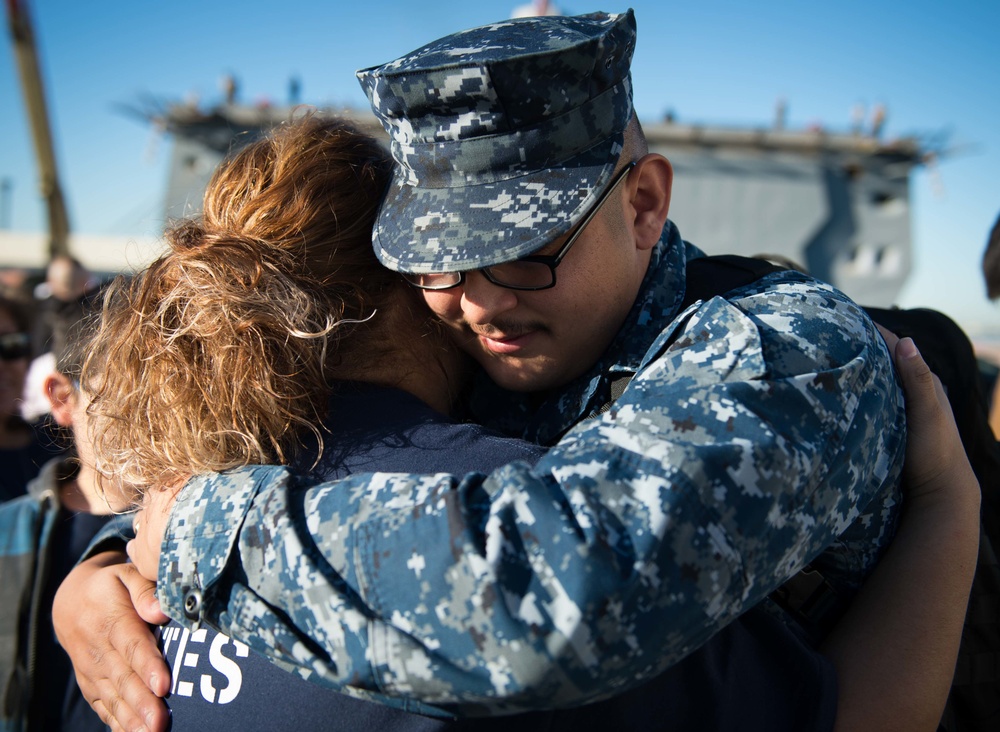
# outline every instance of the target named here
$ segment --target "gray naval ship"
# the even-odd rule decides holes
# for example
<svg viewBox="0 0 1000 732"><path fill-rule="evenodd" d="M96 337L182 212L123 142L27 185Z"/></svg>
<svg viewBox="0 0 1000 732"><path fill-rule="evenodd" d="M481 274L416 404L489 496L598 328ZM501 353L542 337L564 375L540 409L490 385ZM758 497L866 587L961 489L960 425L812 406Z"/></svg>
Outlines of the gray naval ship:
<svg viewBox="0 0 1000 732"><path fill-rule="evenodd" d="M757 129L676 123L672 119L641 120L651 149L671 159L675 174L670 216L685 237L709 253L763 254L793 261L817 277L835 285L861 303L885 307L893 305L911 269L910 178L912 169L926 161L928 153L915 137L883 142L877 128L836 133L819 129L785 130L780 110L773 125ZM200 210L201 196L215 166L228 154L293 115L294 106L249 106L236 103L234 82L224 102L208 109L194 103L159 104L137 112L173 138L165 207L167 219L195 214ZM317 113L342 115L387 142L383 129L368 111L326 108Z"/></svg>
<svg viewBox="0 0 1000 732"><path fill-rule="evenodd" d="M861 303L885 307L894 303L911 269L910 178L912 169L938 154L911 137L884 143L880 135L885 113L878 108L867 131L856 121L852 130L840 133L817 129L787 130L784 124L784 104L780 102L773 124L759 129L686 124L674 121L641 119L651 149L668 157L676 170L670 215L685 237L710 253L765 254L789 260L837 286ZM216 165L228 154L294 114L298 104L298 82L292 79L287 106L238 104L236 79L226 78L224 101L206 109L195 102L167 103L151 99L124 108L173 137L165 206L166 219L198 214L204 189ZM11 0L8 9L50 215L50 255L68 252L68 224L58 182L31 26L21 3ZM386 135L371 113L348 109L321 109L319 113L344 115L385 141ZM514 15L560 13L548 0L537 0L516 9Z"/></svg>

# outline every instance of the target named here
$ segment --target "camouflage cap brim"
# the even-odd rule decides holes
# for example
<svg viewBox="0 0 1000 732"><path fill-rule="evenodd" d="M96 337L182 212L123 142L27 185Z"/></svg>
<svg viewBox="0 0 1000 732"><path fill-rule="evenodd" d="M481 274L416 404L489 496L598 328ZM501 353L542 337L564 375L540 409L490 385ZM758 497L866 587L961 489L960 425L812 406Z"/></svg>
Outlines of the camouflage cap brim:
<svg viewBox="0 0 1000 732"><path fill-rule="evenodd" d="M444 272L481 268L530 254L571 230L596 200L610 179L621 151L623 134L618 134L563 165L516 178L488 183L441 188L432 188L408 184L403 174L397 172L388 191L373 232L373 242L377 256L386 267L403 272Z"/></svg>
<svg viewBox="0 0 1000 732"><path fill-rule="evenodd" d="M620 156L626 126L632 115L632 93L629 69L636 34L632 11L622 14L517 19L451 35L390 63L357 72L376 114L389 133L396 171L372 235L376 253L385 266L407 272L445 272L485 267L532 253L572 229L608 183Z"/></svg>

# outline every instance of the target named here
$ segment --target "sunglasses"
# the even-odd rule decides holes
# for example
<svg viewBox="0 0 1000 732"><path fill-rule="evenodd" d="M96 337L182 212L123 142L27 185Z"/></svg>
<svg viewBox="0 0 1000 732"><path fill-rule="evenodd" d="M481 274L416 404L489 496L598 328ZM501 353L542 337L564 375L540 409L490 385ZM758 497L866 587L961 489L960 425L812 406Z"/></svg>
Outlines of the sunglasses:
<svg viewBox="0 0 1000 732"><path fill-rule="evenodd" d="M10 361L28 358L30 351L30 338L27 333L16 332L0 335L0 360L6 361Z"/></svg>

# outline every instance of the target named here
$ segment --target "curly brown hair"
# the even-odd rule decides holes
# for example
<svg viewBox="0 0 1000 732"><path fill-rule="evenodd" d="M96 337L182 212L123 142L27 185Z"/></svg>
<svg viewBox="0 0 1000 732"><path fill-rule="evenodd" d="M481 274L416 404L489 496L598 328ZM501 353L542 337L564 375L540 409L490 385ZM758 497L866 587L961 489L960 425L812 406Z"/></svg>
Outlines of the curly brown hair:
<svg viewBox="0 0 1000 732"><path fill-rule="evenodd" d="M202 219L178 222L165 233L169 252L130 280L120 277L110 288L81 382L91 397L92 434L101 472L142 490L171 483L187 475L261 463L287 463L294 454L297 434L308 428L322 441L321 426L334 379L355 378L388 348L392 316L374 313L397 295L411 297L402 278L379 265L371 247L371 228L391 172L391 159L378 142L344 121L310 116L285 125L241 150L218 168L206 191Z"/></svg>

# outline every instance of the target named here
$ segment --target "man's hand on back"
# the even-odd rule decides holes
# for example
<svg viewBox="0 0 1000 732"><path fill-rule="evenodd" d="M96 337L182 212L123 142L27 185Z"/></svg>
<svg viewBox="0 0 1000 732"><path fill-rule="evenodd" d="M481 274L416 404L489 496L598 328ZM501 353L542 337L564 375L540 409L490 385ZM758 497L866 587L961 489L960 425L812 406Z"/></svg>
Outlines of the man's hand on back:
<svg viewBox="0 0 1000 732"><path fill-rule="evenodd" d="M80 563L66 578L57 592L53 607L53 622L58 640L72 660L78 684L84 696L104 722L114 730L162 732L167 728L169 713L161 699L169 690L170 673L157 647L157 642L147 623L163 623L169 620L161 611L154 595L155 584L141 577L133 565L127 563L125 552L109 551L97 555Z"/></svg>

